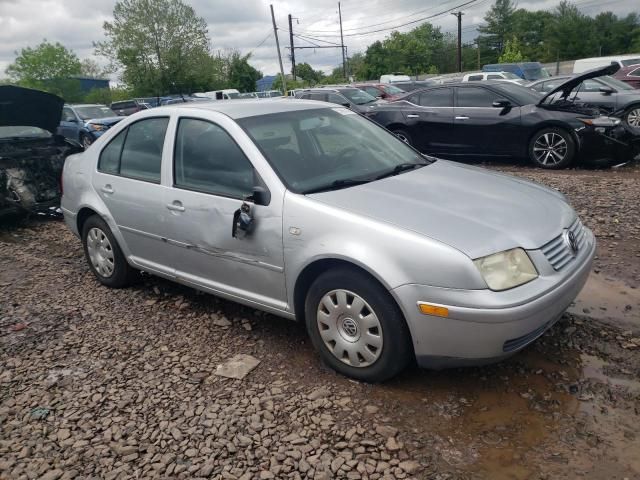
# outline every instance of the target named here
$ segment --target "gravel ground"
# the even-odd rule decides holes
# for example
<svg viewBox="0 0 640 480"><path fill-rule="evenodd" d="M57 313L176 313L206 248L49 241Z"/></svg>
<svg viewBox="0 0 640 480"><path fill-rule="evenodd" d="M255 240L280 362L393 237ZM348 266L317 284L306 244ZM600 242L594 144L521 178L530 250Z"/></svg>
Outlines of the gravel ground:
<svg viewBox="0 0 640 480"><path fill-rule="evenodd" d="M513 358L494 366L438 372L411 370L384 385L367 385L343 378L321 364L301 326L148 275L130 290L110 290L97 284L85 264L79 242L58 222L30 222L0 236L0 479L95 479L164 478L267 479L273 478L424 479L640 478L640 329L624 330L586 315L567 314L544 337ZM639 173L635 167L605 171L548 172L499 165L490 167L533 179L561 189L567 195L600 242L596 270L633 288L640 282ZM243 381L214 376L217 365L238 354L249 354L261 362Z"/></svg>

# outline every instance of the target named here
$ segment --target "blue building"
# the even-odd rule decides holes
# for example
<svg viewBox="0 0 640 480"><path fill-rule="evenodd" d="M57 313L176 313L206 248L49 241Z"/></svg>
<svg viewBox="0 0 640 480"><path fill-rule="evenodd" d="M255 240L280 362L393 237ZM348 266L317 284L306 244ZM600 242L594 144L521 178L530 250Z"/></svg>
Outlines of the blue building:
<svg viewBox="0 0 640 480"><path fill-rule="evenodd" d="M272 90L272 86L276 79L277 79L277 75L268 75L270 76L265 76L260 79L256 81L256 91L263 91Z"/></svg>

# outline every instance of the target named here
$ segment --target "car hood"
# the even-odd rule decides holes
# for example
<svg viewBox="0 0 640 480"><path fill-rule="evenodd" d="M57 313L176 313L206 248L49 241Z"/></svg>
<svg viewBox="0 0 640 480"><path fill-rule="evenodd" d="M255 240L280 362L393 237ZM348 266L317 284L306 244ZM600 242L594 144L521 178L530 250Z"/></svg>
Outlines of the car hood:
<svg viewBox="0 0 640 480"><path fill-rule="evenodd" d="M90 124L88 123L108 126L110 127L124 119L124 117L120 116L113 116L115 117L110 117L90 119L85 121L85 123Z"/></svg>
<svg viewBox="0 0 640 480"><path fill-rule="evenodd" d="M58 96L41 91L10 85L0 86L0 126L34 126L55 133L61 118L64 101Z"/></svg>
<svg viewBox="0 0 640 480"><path fill-rule="evenodd" d="M313 199L323 203L421 234L457 249L474 259L512 248L537 249L559 235L575 219L575 212L563 199L563 194L531 182L469 166L464 166L443 160L439 160L432 164L413 171L355 187L309 195Z"/></svg>
<svg viewBox="0 0 640 480"><path fill-rule="evenodd" d="M617 63L612 63L606 66L588 70L581 74L570 78L560 84L555 88L551 90L544 96L541 99L538 103L538 105L542 105L548 98L556 93L561 91L565 97L577 86L585 80L598 77L615 74L620 69L620 65Z"/></svg>

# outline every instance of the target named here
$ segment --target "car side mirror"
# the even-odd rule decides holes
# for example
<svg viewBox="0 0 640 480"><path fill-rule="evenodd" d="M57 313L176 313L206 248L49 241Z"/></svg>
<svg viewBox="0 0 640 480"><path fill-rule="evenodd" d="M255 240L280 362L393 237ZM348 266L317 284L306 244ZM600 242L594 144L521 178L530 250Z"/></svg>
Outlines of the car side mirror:
<svg viewBox="0 0 640 480"><path fill-rule="evenodd" d="M615 91L613 88L606 86L602 86L598 88L600 92L605 95L610 95L616 92Z"/></svg>
<svg viewBox="0 0 640 480"><path fill-rule="evenodd" d="M260 205L265 206L269 205L270 201L270 193L265 187L257 186L253 188L252 195L246 199L253 201L254 205Z"/></svg>
<svg viewBox="0 0 640 480"><path fill-rule="evenodd" d="M498 108L510 108L512 105L510 101L505 99L501 99L494 101L492 104L493 107Z"/></svg>

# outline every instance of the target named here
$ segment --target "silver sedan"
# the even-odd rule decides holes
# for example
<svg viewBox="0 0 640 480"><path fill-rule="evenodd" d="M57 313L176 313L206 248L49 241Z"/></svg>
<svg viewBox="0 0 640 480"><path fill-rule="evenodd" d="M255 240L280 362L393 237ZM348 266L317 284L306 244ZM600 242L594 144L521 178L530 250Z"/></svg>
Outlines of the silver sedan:
<svg viewBox="0 0 640 480"><path fill-rule="evenodd" d="M341 373L365 381L383 381L401 372L411 361L430 368L486 363L510 356L537 338L559 318L584 285L594 256L595 239L560 193L537 184L422 155L380 127L348 109L314 101L278 100L270 102L247 100L162 107L134 114L116 125L83 153L68 158L64 169L62 206L68 227L81 238L89 266L100 282L114 288L125 287L141 270L305 324L313 343L325 361Z"/></svg>

